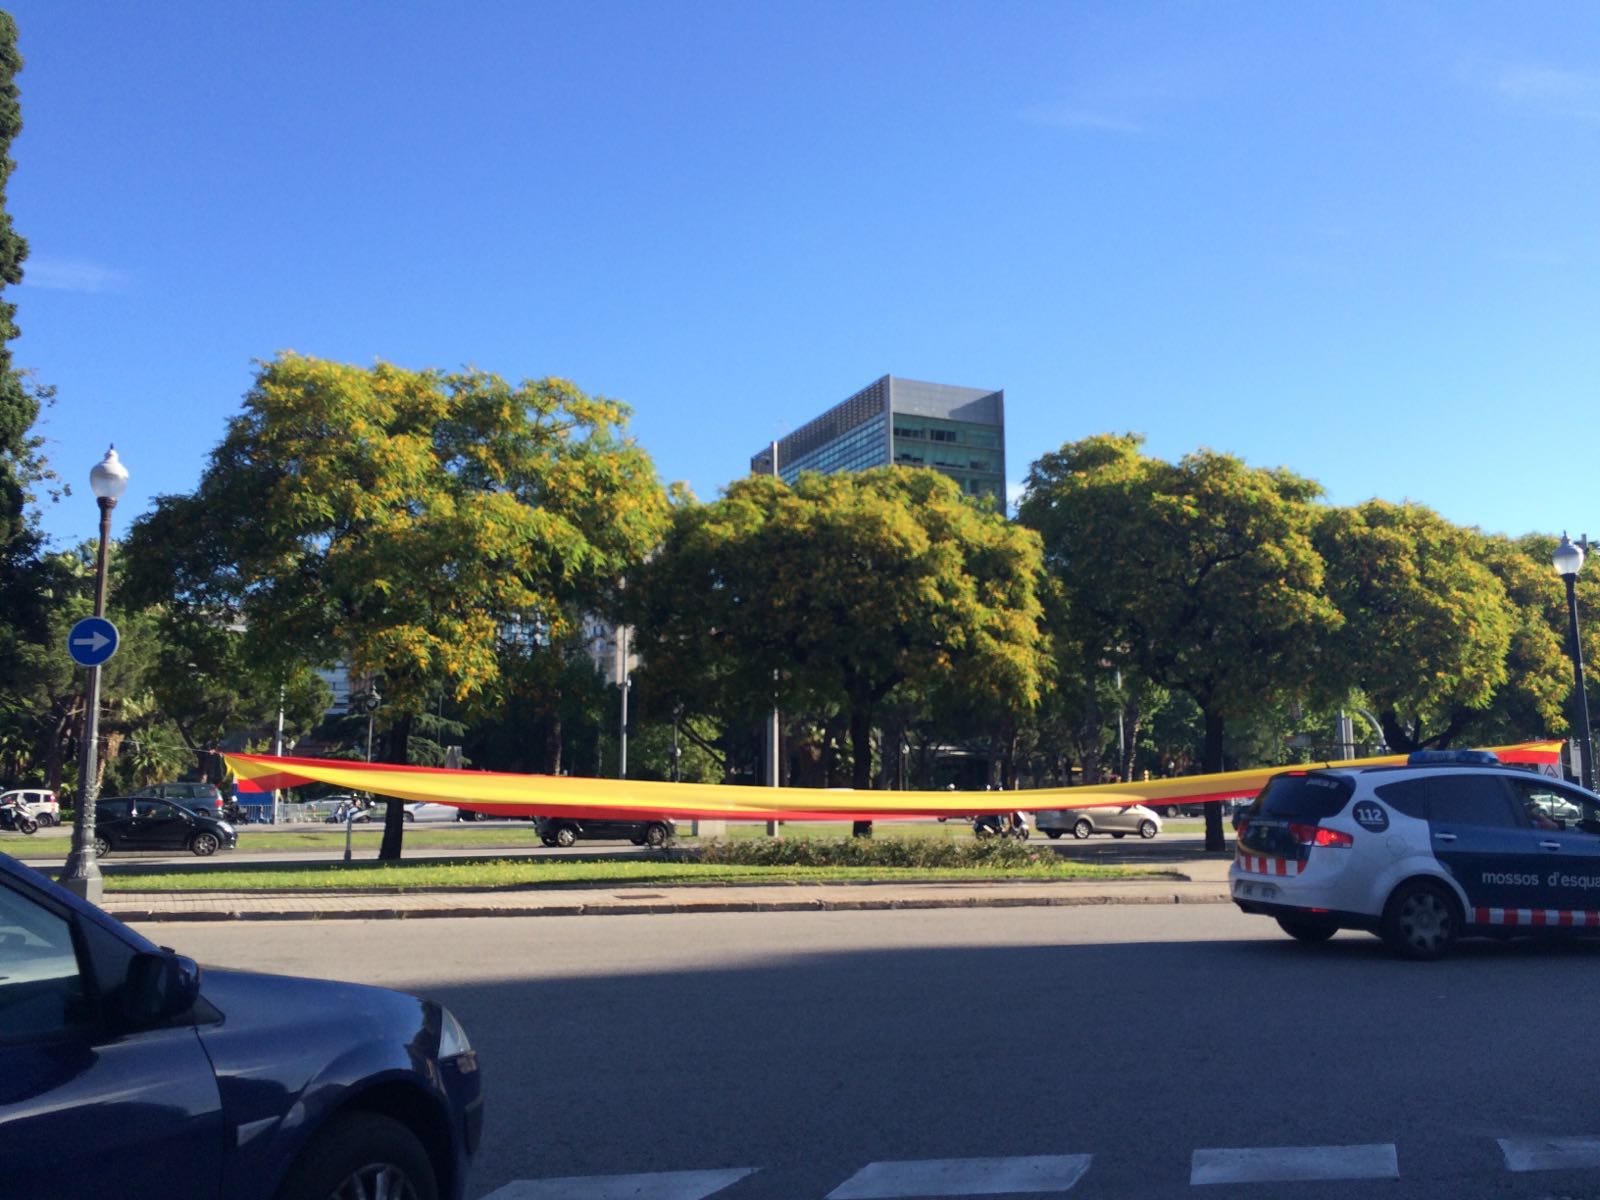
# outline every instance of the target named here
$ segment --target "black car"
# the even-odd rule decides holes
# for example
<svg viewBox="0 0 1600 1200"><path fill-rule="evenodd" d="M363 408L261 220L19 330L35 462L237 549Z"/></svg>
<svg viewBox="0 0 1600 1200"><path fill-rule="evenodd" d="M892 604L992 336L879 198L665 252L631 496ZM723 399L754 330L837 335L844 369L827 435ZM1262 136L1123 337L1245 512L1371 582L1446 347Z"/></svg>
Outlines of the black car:
<svg viewBox="0 0 1600 1200"><path fill-rule="evenodd" d="M213 969L161 948L13 859L0 857L0 1194L20 1198L110 1195L185 1200L327 1200L335 1196L386 1196L430 1200L463 1200L469 1163L482 1129L482 1092L475 1054L455 1017L436 1003L379 988Z"/></svg>
<svg viewBox="0 0 1600 1200"><path fill-rule="evenodd" d="M636 845L661 846L677 835L673 821L663 817L646 820L624 820L580 819L565 817L535 817L536 832L545 846L552 847L570 847L579 839L625 839Z"/></svg>
<svg viewBox="0 0 1600 1200"><path fill-rule="evenodd" d="M221 848L234 848L238 841L233 826L224 821L189 810L172 801L135 796L101 799L96 805L95 851L101 857L115 850L187 850L198 856L209 856Z"/></svg>

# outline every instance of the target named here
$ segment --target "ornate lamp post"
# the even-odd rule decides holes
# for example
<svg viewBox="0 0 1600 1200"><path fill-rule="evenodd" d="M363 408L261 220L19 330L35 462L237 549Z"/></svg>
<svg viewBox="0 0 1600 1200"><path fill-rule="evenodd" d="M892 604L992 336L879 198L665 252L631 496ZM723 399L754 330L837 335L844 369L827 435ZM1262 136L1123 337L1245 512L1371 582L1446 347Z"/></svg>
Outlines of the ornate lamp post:
<svg viewBox="0 0 1600 1200"><path fill-rule="evenodd" d="M71 851L59 880L62 885L79 896L98 904L103 894L103 880L95 852L95 822L98 787L98 716L100 689L100 666L89 666L79 768L79 784ZM90 483L100 509L99 538L95 584L94 617L104 619L107 583L107 564L111 514L130 477L112 447L90 473Z"/></svg>
<svg viewBox="0 0 1600 1200"><path fill-rule="evenodd" d="M1592 744L1581 647L1575 587L1575 581L1585 559L1586 536L1578 544L1572 543L1564 532L1552 559L1555 569L1565 582L1569 621L1570 654L1574 665L1576 697L1575 703L1577 732L1581 748L1581 784L1587 789L1593 789Z"/></svg>

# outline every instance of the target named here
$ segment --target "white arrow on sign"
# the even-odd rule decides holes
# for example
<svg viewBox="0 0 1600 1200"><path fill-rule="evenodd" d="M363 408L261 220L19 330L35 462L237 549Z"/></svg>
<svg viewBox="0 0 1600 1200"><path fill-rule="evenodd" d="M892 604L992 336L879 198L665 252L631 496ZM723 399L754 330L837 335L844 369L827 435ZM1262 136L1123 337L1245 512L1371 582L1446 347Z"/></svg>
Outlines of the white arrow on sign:
<svg viewBox="0 0 1600 1200"><path fill-rule="evenodd" d="M101 648L110 643L111 639L106 637L98 631L94 631L89 637L82 637L74 638L72 644L76 646L88 646L92 654L98 652Z"/></svg>

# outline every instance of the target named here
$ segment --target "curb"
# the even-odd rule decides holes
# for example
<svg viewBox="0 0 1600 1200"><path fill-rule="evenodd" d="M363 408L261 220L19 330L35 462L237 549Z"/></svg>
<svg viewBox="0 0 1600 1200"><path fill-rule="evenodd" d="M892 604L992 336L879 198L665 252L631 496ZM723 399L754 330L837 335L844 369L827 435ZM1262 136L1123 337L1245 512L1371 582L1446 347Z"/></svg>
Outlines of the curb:
<svg viewBox="0 0 1600 1200"><path fill-rule="evenodd" d="M1003 896L997 895L930 898L898 897L859 899L734 900L583 903L528 906L481 904L287 910L222 907L203 909L144 909L106 904L106 910L123 922L395 920L489 917L544 917L674 915L733 913L867 911L1041 907L1094 907L1123 905L1231 904L1226 887L1177 892L1152 889L1149 893Z"/></svg>

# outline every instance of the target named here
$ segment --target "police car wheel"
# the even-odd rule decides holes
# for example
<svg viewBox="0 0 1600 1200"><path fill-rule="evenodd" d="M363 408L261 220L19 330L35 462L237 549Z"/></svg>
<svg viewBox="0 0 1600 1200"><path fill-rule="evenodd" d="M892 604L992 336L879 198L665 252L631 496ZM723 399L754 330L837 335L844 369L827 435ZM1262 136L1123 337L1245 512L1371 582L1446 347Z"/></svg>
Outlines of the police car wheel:
<svg viewBox="0 0 1600 1200"><path fill-rule="evenodd" d="M1277 923L1284 932L1298 941L1308 944L1321 943L1331 938L1337 930L1334 926L1312 922L1300 921L1287 918L1277 918Z"/></svg>
<svg viewBox="0 0 1600 1200"><path fill-rule="evenodd" d="M1414 881L1396 890L1386 907L1382 923L1382 936L1391 949L1408 958L1426 960L1439 958L1449 951L1459 935L1460 919L1454 898L1438 885L1424 881Z"/></svg>

